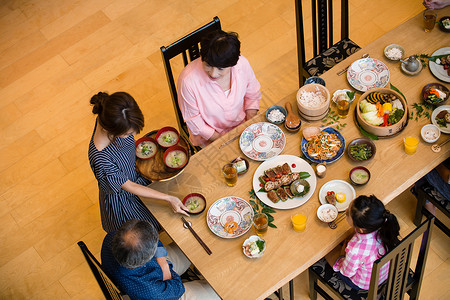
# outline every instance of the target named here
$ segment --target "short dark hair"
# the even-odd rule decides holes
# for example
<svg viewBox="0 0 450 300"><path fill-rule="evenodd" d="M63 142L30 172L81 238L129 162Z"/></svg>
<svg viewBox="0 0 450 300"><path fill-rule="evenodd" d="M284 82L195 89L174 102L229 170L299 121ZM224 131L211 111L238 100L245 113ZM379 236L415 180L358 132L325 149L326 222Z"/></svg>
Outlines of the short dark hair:
<svg viewBox="0 0 450 300"><path fill-rule="evenodd" d="M208 34L202 39L201 43L201 48L200 52L202 60L204 61L212 67L223 68L231 67L237 64L240 54L240 42L238 38L238 34L234 32L225 32L221 30L217 30L212 32Z"/></svg>
<svg viewBox="0 0 450 300"><path fill-rule="evenodd" d="M114 257L120 265L129 268L137 268L143 266L152 259L156 252L158 241L158 234L156 230L148 221L144 221L132 219L123 224L114 236L112 243L112 252Z"/></svg>
<svg viewBox="0 0 450 300"><path fill-rule="evenodd" d="M111 141L114 141L116 137L126 134L131 129L137 133L138 133L144 128L144 117L136 101L132 96L125 92L117 92L110 95L104 92L100 92L91 98L90 103L93 107L92 112L98 115L98 121L101 127L103 127L109 134Z"/></svg>

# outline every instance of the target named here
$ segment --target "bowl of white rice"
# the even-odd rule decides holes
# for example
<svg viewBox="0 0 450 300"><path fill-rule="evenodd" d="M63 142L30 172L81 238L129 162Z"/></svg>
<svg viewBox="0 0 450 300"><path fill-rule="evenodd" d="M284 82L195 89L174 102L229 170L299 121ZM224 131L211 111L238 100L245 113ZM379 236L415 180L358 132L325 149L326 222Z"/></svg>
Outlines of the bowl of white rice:
<svg viewBox="0 0 450 300"><path fill-rule="evenodd" d="M328 223L334 221L337 217L338 213L338 209L334 205L330 204L323 204L318 208L317 213L318 218L323 222Z"/></svg>
<svg viewBox="0 0 450 300"><path fill-rule="evenodd" d="M287 113L287 112L284 107L278 106L273 106L269 108L268 108L266 112L266 119L270 122L274 124L281 124L285 121Z"/></svg>
<svg viewBox="0 0 450 300"><path fill-rule="evenodd" d="M387 58L392 61L398 61L403 58L405 51L403 47L399 45L395 44L390 44L392 45L388 45L384 50L384 54L386 57Z"/></svg>
<svg viewBox="0 0 450 300"><path fill-rule="evenodd" d="M315 121L323 119L327 115L330 103L330 92L324 85L311 83L303 86L298 90L297 95L297 101L298 111L301 117L306 120L311 121Z"/></svg>

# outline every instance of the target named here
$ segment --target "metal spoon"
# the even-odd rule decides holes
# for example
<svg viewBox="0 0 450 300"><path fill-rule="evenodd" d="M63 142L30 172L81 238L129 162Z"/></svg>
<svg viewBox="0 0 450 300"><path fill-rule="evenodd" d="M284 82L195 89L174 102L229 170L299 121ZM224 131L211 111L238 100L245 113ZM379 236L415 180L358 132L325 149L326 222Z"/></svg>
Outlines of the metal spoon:
<svg viewBox="0 0 450 300"><path fill-rule="evenodd" d="M439 145L437 144L432 145L431 148L433 152L437 152L436 153L441 151L441 147L446 144L446 143L450 141L450 139L447 139L447 140L440 144Z"/></svg>
<svg viewBox="0 0 450 300"><path fill-rule="evenodd" d="M319 127L313 126L312 126L304 128L302 133L304 138L308 141L310 141L312 137L313 137L319 134L323 129L337 125L338 124L337 122L326 126Z"/></svg>
<svg viewBox="0 0 450 300"><path fill-rule="evenodd" d="M344 69L338 72L337 73L338 77L339 76L343 74L347 71L350 66L350 65L348 66ZM364 54L360 57L363 58L368 58L370 57L369 54L365 53L367 54Z"/></svg>

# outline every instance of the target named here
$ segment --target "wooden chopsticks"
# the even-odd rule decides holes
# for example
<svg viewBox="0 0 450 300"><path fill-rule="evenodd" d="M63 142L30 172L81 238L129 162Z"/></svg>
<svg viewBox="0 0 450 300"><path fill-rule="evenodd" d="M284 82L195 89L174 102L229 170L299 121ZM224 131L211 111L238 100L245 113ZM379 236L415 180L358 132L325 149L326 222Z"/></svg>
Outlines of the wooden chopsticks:
<svg viewBox="0 0 450 300"><path fill-rule="evenodd" d="M191 226L189 222L186 221L184 217L181 217L181 219L186 226L191 232L204 249L207 253L209 255L213 254L212 253L212 252L199 236L197 234Z"/></svg>

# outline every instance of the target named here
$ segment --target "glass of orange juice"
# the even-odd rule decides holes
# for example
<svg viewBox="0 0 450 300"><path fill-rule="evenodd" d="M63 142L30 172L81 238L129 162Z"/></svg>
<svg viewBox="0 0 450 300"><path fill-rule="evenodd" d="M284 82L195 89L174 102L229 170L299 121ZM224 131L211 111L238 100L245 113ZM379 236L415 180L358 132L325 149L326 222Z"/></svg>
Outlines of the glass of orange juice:
<svg viewBox="0 0 450 300"><path fill-rule="evenodd" d="M302 232L306 229L306 225L307 217L301 214L298 214L291 217L293 228L294 230L298 232Z"/></svg>
<svg viewBox="0 0 450 300"><path fill-rule="evenodd" d="M409 155L411 155L415 153L417 149L419 141L418 138L417 138L413 136L409 136L404 138L404 142L405 152Z"/></svg>

